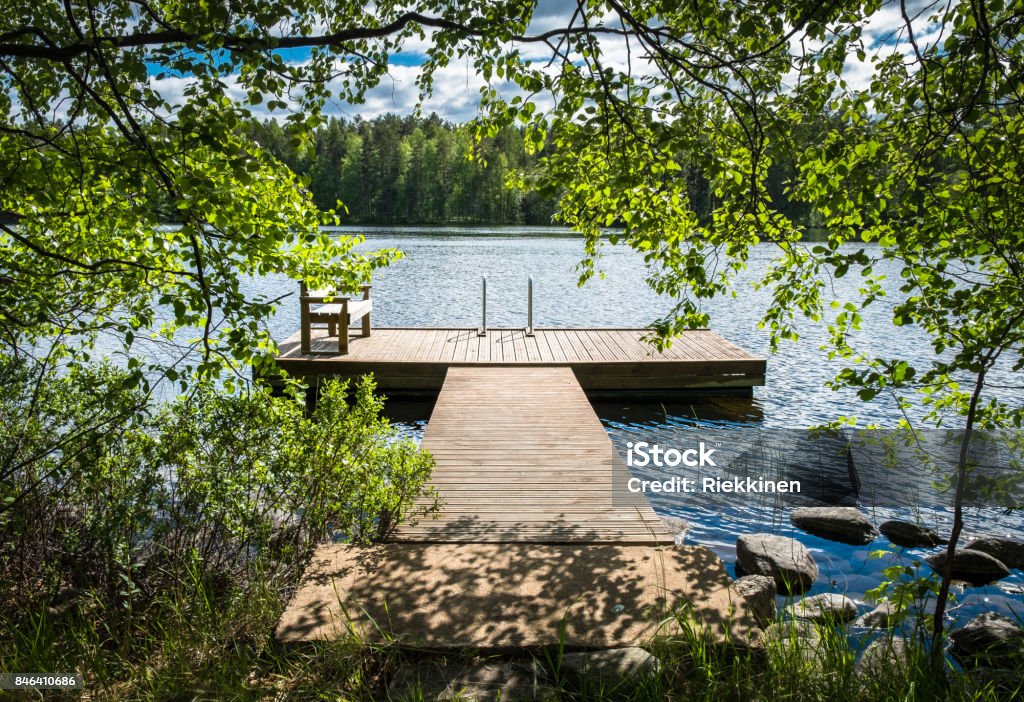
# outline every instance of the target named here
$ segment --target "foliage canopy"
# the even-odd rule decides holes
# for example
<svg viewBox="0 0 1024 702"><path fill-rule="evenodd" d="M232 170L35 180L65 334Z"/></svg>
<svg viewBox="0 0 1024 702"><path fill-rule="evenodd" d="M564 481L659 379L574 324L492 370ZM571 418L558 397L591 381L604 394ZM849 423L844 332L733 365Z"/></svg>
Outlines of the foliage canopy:
<svg viewBox="0 0 1024 702"><path fill-rule="evenodd" d="M991 395L988 375L999 362L1018 372L1024 365L1024 232L1021 146L1024 142L1024 2L1017 0L657 1L577 0L554 25L534 2L485 0L358 3L344 0L15 0L0 18L0 252L0 310L7 347L36 352L41 338L55 339L54 355L83 355L94 332L113 329L128 347L140 331L195 327L201 361L163 370L208 375L251 357L270 343L260 326L272 309L271 301L246 299L239 287L240 276L278 272L316 284L330 280L351 288L395 253L354 254L354 240L320 235L320 218L298 180L254 146L242 128L259 104L279 115L297 140L319 123L329 94L354 104L385 76L391 55L412 40L424 47L419 87L429 92L434 72L457 59L472 63L485 79L478 134L492 136L513 122L523 126L529 149L550 148L539 173L518 180L544 194L564 191L558 217L588 237L585 278L594 272L604 226L621 220L625 230L612 236L648 256L652 287L679 300L676 309L656 325L664 340L685 326L708 323L699 301L730 291L754 244L771 242L778 255L761 282L773 295L763 320L774 341L796 337L796 318L829 319L835 352L851 362L836 383L857 386L866 400L879 392L922 391L935 421L950 413L966 417L965 447L957 473L958 497L968 468L966 447L973 427L1020 426L1024 409ZM862 356L853 344L862 308L886 303L886 289L874 266L881 258L899 262L903 301L891 307L894 325L914 324L928 331L936 355L921 369L904 359ZM828 239L811 248L767 184L770 169L792 153L800 154L787 193L824 221ZM707 177L718 204L708 219L697 218L682 174L691 166ZM829 278L860 275L860 295L828 309ZM181 230L160 228L148 204L160 194L181 212ZM172 98L155 87L159 76L178 78L181 98ZM830 124L812 148L805 148L808 128ZM287 61L285 51L306 50L302 61Z"/></svg>

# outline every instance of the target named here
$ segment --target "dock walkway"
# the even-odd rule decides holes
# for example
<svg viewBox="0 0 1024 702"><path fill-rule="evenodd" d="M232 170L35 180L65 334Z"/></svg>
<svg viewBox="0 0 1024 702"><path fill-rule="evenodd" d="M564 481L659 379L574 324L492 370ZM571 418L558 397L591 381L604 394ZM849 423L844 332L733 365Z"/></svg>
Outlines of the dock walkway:
<svg viewBox="0 0 1024 702"><path fill-rule="evenodd" d="M421 444L432 452L437 464L431 480L445 502L441 518L399 528L394 540L410 542L477 542L666 544L673 540L645 499L633 504L613 501L613 464L617 459L611 442L570 368L564 367L452 367L448 372Z"/></svg>

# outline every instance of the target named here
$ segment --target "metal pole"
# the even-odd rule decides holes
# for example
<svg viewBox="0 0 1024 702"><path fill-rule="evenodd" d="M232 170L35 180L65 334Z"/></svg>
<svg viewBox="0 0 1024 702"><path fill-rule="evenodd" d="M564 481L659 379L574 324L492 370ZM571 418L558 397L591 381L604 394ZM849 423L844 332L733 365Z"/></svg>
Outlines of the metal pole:
<svg viewBox="0 0 1024 702"><path fill-rule="evenodd" d="M533 280L532 276L529 276L528 281L528 325L525 334L529 337L534 336L533 313Z"/></svg>
<svg viewBox="0 0 1024 702"><path fill-rule="evenodd" d="M486 276L482 276L482 316L481 325L478 331L478 336L486 336L487 330L487 281Z"/></svg>

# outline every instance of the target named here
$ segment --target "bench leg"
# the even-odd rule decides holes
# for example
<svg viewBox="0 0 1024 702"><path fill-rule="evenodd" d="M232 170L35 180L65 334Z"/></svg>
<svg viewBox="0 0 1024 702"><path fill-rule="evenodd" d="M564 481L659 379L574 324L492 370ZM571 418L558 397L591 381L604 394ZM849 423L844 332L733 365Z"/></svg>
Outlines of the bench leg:
<svg viewBox="0 0 1024 702"><path fill-rule="evenodd" d="M371 329L370 314L368 313L362 317L362 335L365 337L369 337L371 334Z"/></svg>
<svg viewBox="0 0 1024 702"><path fill-rule="evenodd" d="M336 333L336 325L334 321L328 321L328 336L334 336Z"/></svg>
<svg viewBox="0 0 1024 702"><path fill-rule="evenodd" d="M302 303L300 313L300 322L301 338L300 349L302 354L311 354L311 341L310 318L308 306Z"/></svg>
<svg viewBox="0 0 1024 702"><path fill-rule="evenodd" d="M338 348L341 355L348 355L349 334L348 332L349 322L347 315L343 315L339 321L338 336Z"/></svg>

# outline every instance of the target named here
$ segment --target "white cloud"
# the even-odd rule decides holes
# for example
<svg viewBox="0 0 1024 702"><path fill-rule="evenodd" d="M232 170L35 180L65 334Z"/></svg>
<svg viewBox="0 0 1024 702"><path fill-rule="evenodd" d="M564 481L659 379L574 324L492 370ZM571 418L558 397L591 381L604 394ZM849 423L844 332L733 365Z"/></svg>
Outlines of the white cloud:
<svg viewBox="0 0 1024 702"><path fill-rule="evenodd" d="M427 31L425 38L410 38L379 85L367 92L364 103L354 105L335 100L327 105L325 112L349 117L360 116L370 119L386 113L409 114L421 100L416 80L422 69L417 64L431 45L434 31ZM447 120L463 122L476 117L483 80L468 59L456 59L435 73L432 94L423 98L421 107L424 113L435 112ZM868 86L873 73L870 57L873 49L883 55L893 51L907 54L910 50L905 31L899 30L903 20L898 5L890 1L865 22L865 43L869 48L869 61L861 62L850 56L844 76L852 89ZM601 58L603 67L624 71L629 68L635 76L651 75L654 67L636 44L620 37L605 37L600 40L603 54ZM540 0L529 29L530 34L566 26L576 7L575 0ZM921 1L911 7L911 14L915 17L914 28L922 45L937 40L935 28L927 25L930 3ZM171 103L180 102L191 79L178 77L151 81ZM516 47L526 59L546 62L550 57L549 48L541 44L525 44ZM508 98L520 92L516 85L506 82L495 86ZM236 99L244 98L244 92L229 78L229 94ZM252 109L259 116L272 116L261 105ZM791 51L800 51L799 41L791 43ZM559 67L556 61L550 70L557 71ZM333 87L341 87L338 80Z"/></svg>

